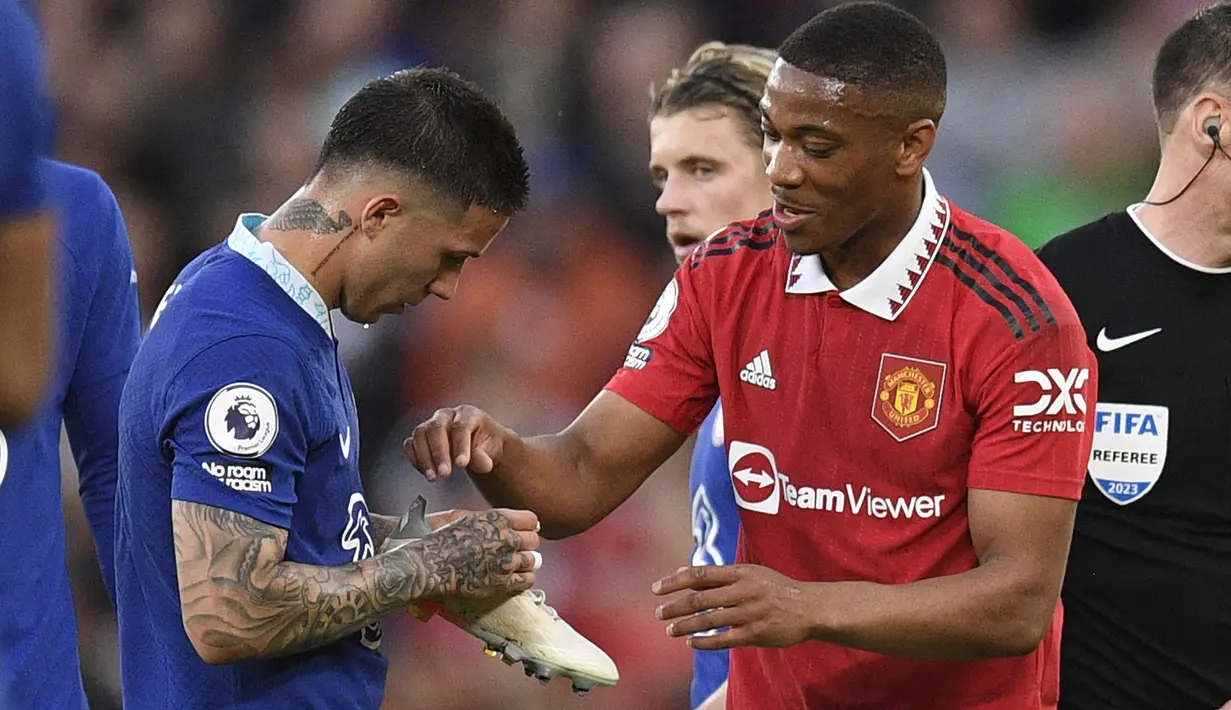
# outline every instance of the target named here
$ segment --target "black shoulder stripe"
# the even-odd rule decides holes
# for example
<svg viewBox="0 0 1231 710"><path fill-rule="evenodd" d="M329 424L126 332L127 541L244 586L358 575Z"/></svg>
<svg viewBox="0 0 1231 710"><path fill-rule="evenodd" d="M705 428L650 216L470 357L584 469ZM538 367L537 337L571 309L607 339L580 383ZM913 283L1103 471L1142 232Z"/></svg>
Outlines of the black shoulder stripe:
<svg viewBox="0 0 1231 710"><path fill-rule="evenodd" d="M1016 340L1021 340L1026 336L1015 315L1002 303L985 290L974 278L962 271L956 263L946 254L942 252L935 255L935 262L944 266L954 273L959 282L969 288L982 300L997 310L1010 328Z"/></svg>
<svg viewBox="0 0 1231 710"><path fill-rule="evenodd" d="M748 238L750 234L753 237L763 237L769 234L775 226L772 221L758 219L756 223L749 229L742 226L727 229L726 233L721 236L707 240L706 244L709 246L716 246L728 243L734 238Z"/></svg>
<svg viewBox="0 0 1231 710"><path fill-rule="evenodd" d="M985 261L981 261L959 246L947 236L942 242L942 248L947 250L951 255L956 257L978 276L982 277L996 292L1013 303L1023 315L1031 332L1038 332L1041 327L1034 311L1019 294L1006 286L1000 279L996 272L989 268Z"/></svg>
<svg viewBox="0 0 1231 710"><path fill-rule="evenodd" d="M1049 325L1054 325L1056 321L1050 309L1035 287L1031 283L1020 277L1002 257L982 243L975 235L964 231L951 224L950 229L951 234L957 239L970 244L973 249L982 256L992 261L1009 279L1012 283L1023 290L1038 308L1045 322Z"/></svg>
<svg viewBox="0 0 1231 710"><path fill-rule="evenodd" d="M759 251L771 248L776 244L776 239L758 239L745 233L738 240L724 244L709 244L698 249L690 260L690 268L694 269L698 267L702 261L710 257L730 255L743 248Z"/></svg>

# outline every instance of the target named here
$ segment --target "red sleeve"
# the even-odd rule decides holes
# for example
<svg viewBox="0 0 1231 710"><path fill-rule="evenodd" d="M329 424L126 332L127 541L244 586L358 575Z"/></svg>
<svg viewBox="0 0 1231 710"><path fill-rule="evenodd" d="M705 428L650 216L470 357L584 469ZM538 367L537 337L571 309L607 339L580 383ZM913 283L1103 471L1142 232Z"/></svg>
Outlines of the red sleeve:
<svg viewBox="0 0 1231 710"><path fill-rule="evenodd" d="M967 487L1075 499L1080 499L1092 445L1094 413L1097 400L1097 361L1089 349L1081 324L1063 321L1006 348L978 389L977 420Z"/></svg>
<svg viewBox="0 0 1231 710"><path fill-rule="evenodd" d="M629 350L624 363L604 388L623 397L684 435L692 435L713 407L718 395L718 385L713 361L709 325L704 315L691 262L687 260L667 285Z"/></svg>

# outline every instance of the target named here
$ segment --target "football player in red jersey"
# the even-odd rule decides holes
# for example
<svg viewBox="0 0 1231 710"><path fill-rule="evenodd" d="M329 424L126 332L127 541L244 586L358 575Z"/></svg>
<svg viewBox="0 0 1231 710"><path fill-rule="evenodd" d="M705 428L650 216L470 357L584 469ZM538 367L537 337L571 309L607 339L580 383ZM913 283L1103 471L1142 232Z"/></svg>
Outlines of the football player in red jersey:
<svg viewBox="0 0 1231 710"><path fill-rule="evenodd" d="M946 102L945 62L939 45L922 22L884 2L839 5L812 18L783 42L762 101L765 158L775 209L714 235L681 266L636 338L632 357L574 422L558 434L525 439L471 406L440 410L405 442L410 459L433 480L461 466L492 504L534 509L549 536L571 535L592 527L627 497L692 433L721 394L729 465L742 525L736 565L687 567L653 585L669 633L700 649L732 648L728 708L1038 709L1056 707L1060 621L1059 592L1090 447L1097 367L1073 308L1045 267L1011 234L964 211L940 195L924 167Z"/></svg>

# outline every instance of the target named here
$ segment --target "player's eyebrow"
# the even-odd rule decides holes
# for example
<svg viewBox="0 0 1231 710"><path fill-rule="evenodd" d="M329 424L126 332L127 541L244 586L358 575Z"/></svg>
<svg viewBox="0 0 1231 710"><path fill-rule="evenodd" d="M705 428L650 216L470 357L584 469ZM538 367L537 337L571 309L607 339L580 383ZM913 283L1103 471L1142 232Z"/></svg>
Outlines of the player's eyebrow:
<svg viewBox="0 0 1231 710"><path fill-rule="evenodd" d="M824 137L836 140L842 137L830 128L820 124L804 124L791 127L791 131L798 134L818 134Z"/></svg>
<svg viewBox="0 0 1231 710"><path fill-rule="evenodd" d="M818 134L826 138L834 140L841 140L842 136L837 132L826 125L813 123L791 126L787 130L792 133L797 134ZM774 123L769 117L764 106L763 102L760 106L760 115L762 122L774 127ZM779 132L782 132L782 128L778 128Z"/></svg>
<svg viewBox="0 0 1231 710"><path fill-rule="evenodd" d="M682 165L689 168L694 166L699 163L712 163L716 164L724 162L721 158L715 156L702 153L691 153L683 157L668 161L662 161L654 160L649 163L648 168L651 172L658 170L664 170L663 162L666 162L673 165Z"/></svg>

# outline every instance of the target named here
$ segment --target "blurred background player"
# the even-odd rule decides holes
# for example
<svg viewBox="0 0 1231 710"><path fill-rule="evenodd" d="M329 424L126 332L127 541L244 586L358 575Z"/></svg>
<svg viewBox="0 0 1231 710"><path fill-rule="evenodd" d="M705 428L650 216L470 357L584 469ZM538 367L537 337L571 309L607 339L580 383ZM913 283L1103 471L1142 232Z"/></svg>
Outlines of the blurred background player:
<svg viewBox="0 0 1231 710"><path fill-rule="evenodd" d="M48 393L33 421L0 434L0 478L0 519L8 532L0 537L0 708L86 708L78 651L77 615L65 560L67 548L61 484L60 429L65 425L78 471L79 489L108 593L114 594L113 535L120 395L140 338L136 272L124 220L112 192L95 172L43 158L40 167L47 184L49 204L56 214L59 280L56 365Z"/></svg>
<svg viewBox="0 0 1231 710"><path fill-rule="evenodd" d="M46 92L41 42L38 31L22 0L0 0L0 115L4 127L0 132L0 323L4 323L4 335L0 339L0 428L25 423L40 408L54 365L54 334L55 234L47 200L47 189L37 160L51 150L52 116Z"/></svg>
<svg viewBox="0 0 1231 710"><path fill-rule="evenodd" d="M489 502L534 509L548 537L565 537L591 528L620 505L698 427L721 394L730 473L742 523L736 565L687 567L653 585L668 634L700 649L732 648L727 707L746 710L774 707L977 707L1015 710L1055 708L1058 693L1059 593L1090 445L1097 372L1075 312L1046 267L1013 235L954 206L938 192L925 168L946 103L946 67L940 45L921 21L885 2L856 2L822 11L784 41L762 98L764 149L774 202L772 214L732 225L706 241L679 269L637 335L628 362L572 423L557 434L525 438L473 407L445 408L415 429L405 448L417 468L433 481L462 466ZM751 376L773 370L777 380Z"/></svg>
<svg viewBox="0 0 1231 710"><path fill-rule="evenodd" d="M1066 612L1061 659L1061 708L1068 710L1211 710L1231 700L1231 477L1228 473L1228 433L1231 429L1231 325L1231 155L1231 4L1223 2L1197 12L1170 35L1158 51L1153 73L1153 98L1162 153L1154 182L1146 199L1054 239L1038 252L1072 299L1099 360L1100 380L1093 453L1077 519L1063 595Z"/></svg>
<svg viewBox="0 0 1231 710"><path fill-rule="evenodd" d="M752 217L772 206L762 153L760 102L766 80L777 56L772 49L709 41L696 49L682 68L674 69L663 86L652 89L650 119L650 170L653 183L660 191L655 210L666 218L667 239L679 263L683 263L706 237L732 222ZM691 462L690 489L693 546L691 565L728 565L734 561L740 523L725 454L720 401L705 419L697 433ZM719 690L725 688L729 663L729 651L694 651L693 677L690 691L691 707L696 708L713 696L714 707L726 707Z"/></svg>

